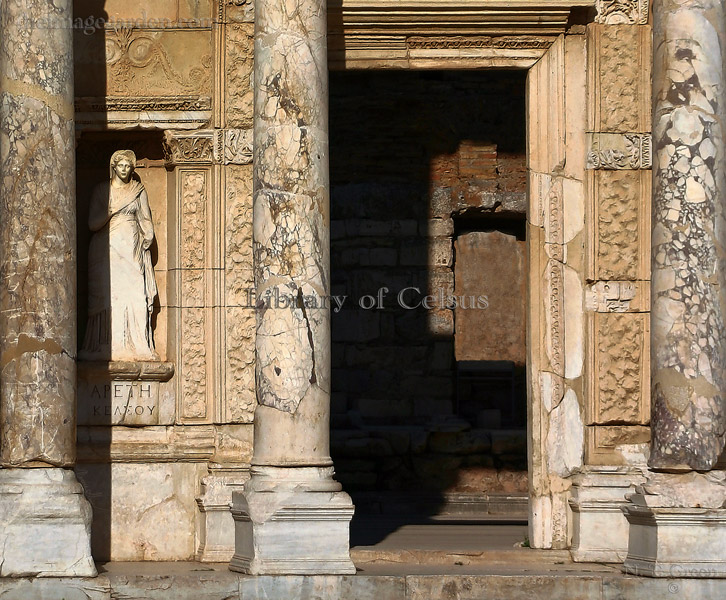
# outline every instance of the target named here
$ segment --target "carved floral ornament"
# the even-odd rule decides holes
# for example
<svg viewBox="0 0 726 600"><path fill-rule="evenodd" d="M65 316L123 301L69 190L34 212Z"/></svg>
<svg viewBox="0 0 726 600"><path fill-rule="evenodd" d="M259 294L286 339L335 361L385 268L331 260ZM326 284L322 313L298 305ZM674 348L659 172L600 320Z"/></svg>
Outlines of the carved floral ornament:
<svg viewBox="0 0 726 600"><path fill-rule="evenodd" d="M170 131L165 132L164 147L166 161L172 164L186 163L219 164L232 164L243 165L252 163L253 138L251 129L222 129L218 130L201 130L190 133L181 133Z"/></svg>
<svg viewBox="0 0 726 600"><path fill-rule="evenodd" d="M610 25L621 24L647 24L649 11L649 0L596 0L595 4L597 13L595 21L598 23Z"/></svg>
<svg viewBox="0 0 726 600"><path fill-rule="evenodd" d="M651 134L628 134L590 133L589 138L589 151L587 157L587 169L594 169L619 170L626 169L648 169L652 168Z"/></svg>
<svg viewBox="0 0 726 600"><path fill-rule="evenodd" d="M106 32L106 62L115 81L123 87L124 83L129 82L135 75L134 71L146 69L161 69L167 79L190 91L205 88L208 81L211 64L211 56L207 55L201 57L201 63L204 68L195 67L190 70L186 78L175 69L164 47L162 40L162 32L136 29L132 27L116 27Z"/></svg>

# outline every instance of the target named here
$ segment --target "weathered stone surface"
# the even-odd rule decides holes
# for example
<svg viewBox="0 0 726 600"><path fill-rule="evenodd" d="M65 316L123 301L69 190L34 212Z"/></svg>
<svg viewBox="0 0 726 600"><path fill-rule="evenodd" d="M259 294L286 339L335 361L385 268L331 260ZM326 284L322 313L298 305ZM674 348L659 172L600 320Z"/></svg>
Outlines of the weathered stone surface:
<svg viewBox="0 0 726 600"><path fill-rule="evenodd" d="M97 575L90 548L91 508L72 470L54 468L32 469L0 469L0 544L4 549L0 570L0 577L92 577Z"/></svg>
<svg viewBox="0 0 726 600"><path fill-rule="evenodd" d="M241 578L240 583L241 598L267 598L273 600L293 598L297 595L310 600L336 600L346 598L361 600L398 600L406 597L406 583L404 577L368 576L360 574L355 576L278 577L260 576L252 578Z"/></svg>
<svg viewBox="0 0 726 600"><path fill-rule="evenodd" d="M550 468L553 472L562 477L567 477L582 465L584 457L584 429L581 411L576 395L572 390L568 390L560 404L551 411L550 416L549 430L547 436L547 461Z"/></svg>
<svg viewBox="0 0 726 600"><path fill-rule="evenodd" d="M648 206L647 199L642 197L641 178L650 174L642 174L638 171L626 170L622 171L597 171L594 176L596 205L594 218L598 219L595 225L595 278L606 280L634 280L643 278L642 266L643 258L648 253L647 242L640 233L644 231L641 220L646 217Z"/></svg>
<svg viewBox="0 0 726 600"><path fill-rule="evenodd" d="M197 507L193 502L201 477L207 473L205 463L181 463L134 464L124 463L78 465L76 471L79 479L83 484L93 509L93 525L91 529L92 550L95 560L137 561L190 560L195 556L195 523L197 516Z"/></svg>
<svg viewBox="0 0 726 600"><path fill-rule="evenodd" d="M588 25L592 75L595 80L595 88L594 106L590 108L590 131L615 132L622 133L648 131L650 127L650 93L648 76L650 53L649 41L650 35L649 27L635 27L625 24L615 24L603 25Z"/></svg>
<svg viewBox="0 0 726 600"><path fill-rule="evenodd" d="M435 598L443 600L475 600L489 596L503 598L510 600L524 600L539 596L561 600L568 600L574 598L590 598L599 596L601 584L598 577L565 578L546 576L538 576L530 578L509 575L480 577L474 576L431 575L427 576L406 576L406 600L429 600Z"/></svg>
<svg viewBox="0 0 726 600"><path fill-rule="evenodd" d="M649 398L648 391L643 389L646 373L645 364L649 358L646 354L646 337L649 333L646 322L642 314L603 313L594 315L596 331L593 343L596 350L596 361L594 377L597 381L594 400L595 406L592 422L602 424L611 422L637 424L647 423L649 419L649 406L643 401Z"/></svg>
<svg viewBox="0 0 726 600"><path fill-rule="evenodd" d="M455 310L456 318L455 351L457 360L509 360L522 365L525 361L525 325L526 263L524 242L518 241L515 237L498 232L483 233L477 232L459 236L456 241L455 296L460 301Z"/></svg>
<svg viewBox="0 0 726 600"><path fill-rule="evenodd" d="M211 20L207 19L206 26L197 28L183 27L176 31L171 28L153 31L146 22L142 27L110 29L92 29L90 34L79 31L75 37L76 73L78 96L100 98L106 95L133 98L146 98L150 100L155 96L177 97L201 95L210 98L212 90L212 51ZM99 43L104 44L108 52L98 52ZM133 15L134 22L140 21L140 13ZM102 18L96 9L95 18Z"/></svg>
<svg viewBox="0 0 726 600"><path fill-rule="evenodd" d="M5 600L26 600L30 599L55 600L111 600L111 586L109 580L103 576L91 578L55 578L51 579L37 578L3 578L0 582L0 599Z"/></svg>
<svg viewBox="0 0 726 600"><path fill-rule="evenodd" d="M267 574L353 574L357 571L350 559L349 546L349 528L354 508L349 496L341 490L340 484L334 481L332 468L305 467L294 469L270 467L252 467L252 476L242 492L233 493L232 512L235 522L235 552L230 562L230 569L256 575ZM291 527L295 535L290 535Z"/></svg>

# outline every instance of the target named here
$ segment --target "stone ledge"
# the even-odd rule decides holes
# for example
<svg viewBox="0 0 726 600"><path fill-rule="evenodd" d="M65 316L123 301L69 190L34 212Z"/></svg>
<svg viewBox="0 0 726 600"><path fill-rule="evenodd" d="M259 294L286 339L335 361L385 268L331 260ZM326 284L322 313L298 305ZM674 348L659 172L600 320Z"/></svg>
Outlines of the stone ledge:
<svg viewBox="0 0 726 600"><path fill-rule="evenodd" d="M293 598L324 600L428 600L442 598L500 598L504 600L539 599L569 600L573 598L596 598L604 600L651 600L655 598L676 598L680 600L700 600L726 597L726 580L650 579L636 578L605 571L598 565L578 565L558 572L544 563L530 574L516 573L517 565L512 565L513 572L455 574L452 567L427 574L411 574L411 566L399 565L393 573L343 576L247 576L231 573L224 564L202 565L195 563L107 563L99 566L101 574L98 578L0 579L0 600L33 600L37 598L64 598L68 600L109 600L123 598L142 598L149 600L287 600Z"/></svg>
<svg viewBox="0 0 726 600"><path fill-rule="evenodd" d="M175 370L174 364L170 362L152 361L77 361L78 378L101 377L108 377L112 379L119 379L137 381L152 381L165 382L170 380L174 374Z"/></svg>

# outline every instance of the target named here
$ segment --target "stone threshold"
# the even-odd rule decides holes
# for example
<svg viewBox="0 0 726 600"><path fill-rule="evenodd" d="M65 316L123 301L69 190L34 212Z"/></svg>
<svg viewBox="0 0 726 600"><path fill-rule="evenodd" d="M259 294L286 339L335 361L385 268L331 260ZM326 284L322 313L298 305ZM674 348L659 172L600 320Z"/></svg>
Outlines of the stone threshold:
<svg viewBox="0 0 726 600"><path fill-rule="evenodd" d="M484 518L494 516L510 518L514 520L526 520L528 516L528 505L529 499L527 493L468 493L454 492L432 493L378 492L352 492L351 496L356 507L356 514L368 517L372 515L405 515L410 518L412 514L421 517L427 516L434 519L442 517L463 517Z"/></svg>
<svg viewBox="0 0 726 600"><path fill-rule="evenodd" d="M362 563L356 576L246 576L228 571L226 564L174 563L107 563L98 565L100 575L95 579L67 578L0 579L0 599L129 600L429 600L479 600L493 598L501 600L549 599L554 600L651 600L655 599L692 600L707 600L726 597L726 579L653 579L621 574L619 565L577 564L553 559L527 563L502 563L476 566L391 564L374 566Z"/></svg>

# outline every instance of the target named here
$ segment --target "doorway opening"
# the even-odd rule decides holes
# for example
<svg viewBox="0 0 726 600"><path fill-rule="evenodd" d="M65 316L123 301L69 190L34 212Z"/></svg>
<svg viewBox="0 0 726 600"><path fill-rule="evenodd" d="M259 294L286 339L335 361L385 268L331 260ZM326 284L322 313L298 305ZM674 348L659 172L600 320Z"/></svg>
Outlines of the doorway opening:
<svg viewBox="0 0 726 600"><path fill-rule="evenodd" d="M526 138L525 93L526 71L483 71L365 71L331 72L330 80L331 234L331 289L340 302L332 305L332 387L331 450L338 478L353 497L359 515L401 516L403 521L493 515L519 522L527 519L527 469L525 356L526 240Z"/></svg>

